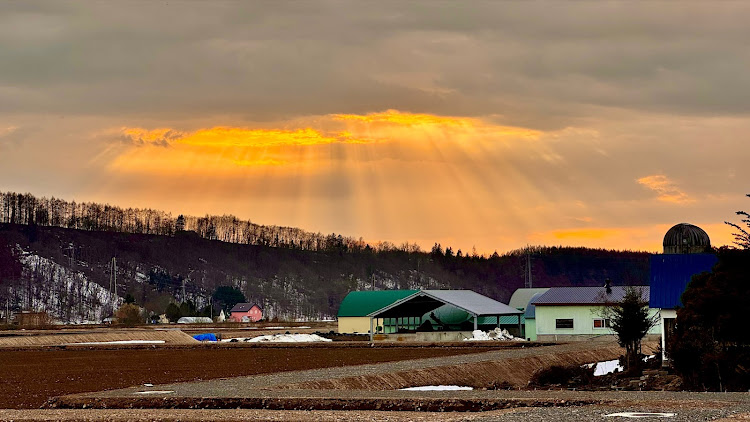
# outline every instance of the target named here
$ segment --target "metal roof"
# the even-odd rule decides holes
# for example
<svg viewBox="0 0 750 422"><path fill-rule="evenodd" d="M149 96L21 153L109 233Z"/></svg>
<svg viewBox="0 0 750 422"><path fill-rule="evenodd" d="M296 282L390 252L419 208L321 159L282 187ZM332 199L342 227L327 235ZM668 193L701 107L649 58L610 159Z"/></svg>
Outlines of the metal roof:
<svg viewBox="0 0 750 422"><path fill-rule="evenodd" d="M230 310L230 314L232 312L246 312L250 310L253 306L257 306L259 310L260 308L261 310L260 306L259 306L254 303L238 303Z"/></svg>
<svg viewBox="0 0 750 422"><path fill-rule="evenodd" d="M399 300L412 295L419 290L380 290L378 291L352 291L344 298L339 308L337 317L366 317L370 313L385 307Z"/></svg>
<svg viewBox="0 0 750 422"><path fill-rule="evenodd" d="M650 307L654 308L671 309L681 306L681 297L693 275L705 272L709 272L719 259L713 254L660 254L651 256L651 286Z"/></svg>
<svg viewBox="0 0 750 422"><path fill-rule="evenodd" d="M368 316L388 316L392 314L397 315L397 308L412 313L421 315L445 304L454 306L476 316L497 315L513 315L522 314L521 311L470 290L422 290L378 310L371 312Z"/></svg>
<svg viewBox="0 0 750 422"><path fill-rule="evenodd" d="M550 288L518 288L513 294L510 300L508 305L513 308L522 309L526 309L532 297L538 293L542 293L546 292Z"/></svg>
<svg viewBox="0 0 750 422"><path fill-rule="evenodd" d="M536 293L529 301L528 305L525 309L525 311L524 315L525 319L535 319L535 310L536 306L534 303L537 299L543 295L548 289L545 289L545 291Z"/></svg>
<svg viewBox="0 0 750 422"><path fill-rule="evenodd" d="M649 302L649 286L611 286L611 294L607 295L604 287L552 287L548 291L531 302L536 305L596 305L608 302L618 302L622 300L628 287L634 288L640 291L642 296L645 301Z"/></svg>

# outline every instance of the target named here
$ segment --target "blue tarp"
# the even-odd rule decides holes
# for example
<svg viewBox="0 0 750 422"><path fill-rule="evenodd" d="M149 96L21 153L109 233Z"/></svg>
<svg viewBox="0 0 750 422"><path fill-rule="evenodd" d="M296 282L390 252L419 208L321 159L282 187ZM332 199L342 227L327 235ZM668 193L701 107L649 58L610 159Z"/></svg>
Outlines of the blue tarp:
<svg viewBox="0 0 750 422"><path fill-rule="evenodd" d="M693 275L710 271L719 258L713 254L660 254L651 256L650 308L673 309L682 305L680 299Z"/></svg>
<svg viewBox="0 0 750 422"><path fill-rule="evenodd" d="M206 334L202 334L194 335L193 338L199 341L207 341L216 342L218 341L216 336L214 335L216 334L208 333L204 333Z"/></svg>

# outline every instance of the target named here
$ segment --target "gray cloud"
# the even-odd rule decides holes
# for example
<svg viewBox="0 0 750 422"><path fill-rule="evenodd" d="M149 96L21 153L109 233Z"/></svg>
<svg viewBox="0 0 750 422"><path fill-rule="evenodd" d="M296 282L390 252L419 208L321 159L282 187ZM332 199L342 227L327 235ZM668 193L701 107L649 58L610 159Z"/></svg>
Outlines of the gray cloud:
<svg viewBox="0 0 750 422"><path fill-rule="evenodd" d="M183 138L185 134L181 132L171 129L169 129L161 133L156 134L152 132L148 133L130 130L121 132L117 139L120 142L127 145L141 146L150 145L165 147L169 147L173 141Z"/></svg>
<svg viewBox="0 0 750 422"><path fill-rule="evenodd" d="M465 211L463 220L476 220L478 226L552 228L627 226L680 221L722 221L744 202L750 173L746 133L750 133L750 52L750 3L734 2L348 2L24 2L0 2L0 127L20 128L0 136L0 178L6 188L79 199L76 194L104 192L154 207L170 207L164 192L174 191L175 203L185 194L184 179L206 180L204 189L192 189L195 209L235 212L270 223L337 228L343 209L355 209L361 191L379 191L382 198L405 187L425 195L402 194L404 204L373 203L372 228L390 213L399 217L402 208L414 209L414 229L435 232L451 229L447 223L418 227L421 219L440 219L434 203L455 204L463 191L476 188L476 203L488 200L481 212ZM491 145L478 156L465 156L434 141L434 157L402 144L320 146L312 154L336 158L335 164L368 162L358 174L327 166L310 179L270 174L223 181L237 189L208 194L222 181L188 174L171 182L135 172L107 178L108 164L129 145L168 145L184 132L215 126L262 126L329 113L367 113L386 109L459 116L480 116L494 123L545 130L540 140L503 149ZM636 183L639 178L662 174L697 202L669 206L656 200L656 193ZM315 219L294 204L302 194L316 205L335 202ZM118 127L174 128L158 138L132 132L112 135ZM428 235L398 226L394 216L390 224L406 237ZM279 207L290 210L284 219L275 221ZM565 131L570 126L591 132ZM441 179L440 188L426 186Z"/></svg>
<svg viewBox="0 0 750 422"><path fill-rule="evenodd" d="M461 115L501 114L506 119L537 127L554 127L589 114L592 107L605 114L610 107L666 113L708 115L717 113L744 114L750 112L750 73L736 70L750 68L745 42L750 36L750 5L739 3L537 3L473 2L470 7L460 3L341 2L287 3L69 3L25 2L0 4L0 87L13 87L0 106L2 112L27 111L74 114L190 116L240 113L252 120L337 112L365 112L397 107L414 111ZM429 68L432 90L423 88L411 75L422 73Z"/></svg>

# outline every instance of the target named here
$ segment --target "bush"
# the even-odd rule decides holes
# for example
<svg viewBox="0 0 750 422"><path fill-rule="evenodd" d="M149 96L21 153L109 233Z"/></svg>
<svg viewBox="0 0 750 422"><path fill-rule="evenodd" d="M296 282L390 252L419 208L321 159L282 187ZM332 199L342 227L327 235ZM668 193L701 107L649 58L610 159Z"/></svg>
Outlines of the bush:
<svg viewBox="0 0 750 422"><path fill-rule="evenodd" d="M564 366L556 365L537 370L532 376L530 382L531 386L549 386L556 385L568 387L575 387L579 386L590 385L594 383L594 369L576 365L572 365Z"/></svg>
<svg viewBox="0 0 750 422"><path fill-rule="evenodd" d="M140 307L134 304L127 303L118 308L115 314L118 324L126 325L131 326L139 324L143 322L143 320Z"/></svg>

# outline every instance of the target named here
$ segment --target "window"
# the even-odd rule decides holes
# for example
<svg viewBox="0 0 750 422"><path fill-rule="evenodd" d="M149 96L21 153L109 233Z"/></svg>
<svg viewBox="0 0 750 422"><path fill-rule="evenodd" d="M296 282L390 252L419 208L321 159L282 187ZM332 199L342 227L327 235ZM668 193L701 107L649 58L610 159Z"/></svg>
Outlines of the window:
<svg viewBox="0 0 750 422"><path fill-rule="evenodd" d="M573 329L574 327L574 320L572 319L556 319L556 329Z"/></svg>
<svg viewBox="0 0 750 422"><path fill-rule="evenodd" d="M600 318L594 318L593 321L593 328L596 329L600 329L611 328L611 326L610 319Z"/></svg>

